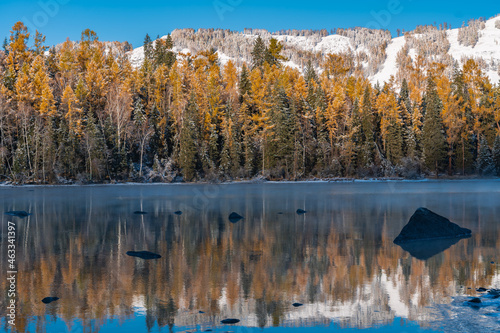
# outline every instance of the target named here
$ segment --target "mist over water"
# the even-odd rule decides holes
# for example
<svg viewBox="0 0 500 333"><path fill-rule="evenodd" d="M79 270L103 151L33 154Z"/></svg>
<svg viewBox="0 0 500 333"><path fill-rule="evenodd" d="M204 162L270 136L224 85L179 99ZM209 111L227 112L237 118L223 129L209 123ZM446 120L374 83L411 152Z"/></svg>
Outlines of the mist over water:
<svg viewBox="0 0 500 333"><path fill-rule="evenodd" d="M424 329L486 332L500 329L497 303L475 309L462 305L468 296L477 296L476 287L500 288L500 182L495 180L458 181L234 184L212 185L136 185L49 187L0 187L0 208L4 211L25 211L33 214L24 218L1 215L0 266L3 272L7 266L6 223L11 220L17 223L18 309L16 329L20 332L159 332L212 329L216 331L252 331L262 327L270 331L306 328L310 331L379 328L396 331L416 332ZM426 260L420 260L392 242L418 207L425 207L472 231L472 237L436 247L438 251ZM157 259L146 260L127 255L127 251L149 251L162 256ZM227 318L237 318L241 320L236 326L221 326L220 321ZM227 217L234 211L244 218L233 224ZM60 298L46 305L40 301L49 295ZM0 330L10 330L4 316ZM0 307L6 308L6 297L0 297ZM2 291L6 290L7 282L1 279ZM302 209L308 212L299 216L296 209ZM304 304L294 308L293 303Z"/></svg>

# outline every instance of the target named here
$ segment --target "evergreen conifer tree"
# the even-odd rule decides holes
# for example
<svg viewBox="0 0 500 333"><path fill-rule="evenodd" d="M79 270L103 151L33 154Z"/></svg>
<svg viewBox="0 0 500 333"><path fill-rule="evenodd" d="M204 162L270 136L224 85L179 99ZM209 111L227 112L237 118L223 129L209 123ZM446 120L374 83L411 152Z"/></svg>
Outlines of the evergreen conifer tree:
<svg viewBox="0 0 500 333"><path fill-rule="evenodd" d="M153 44L150 36L148 35L150 34L146 34L143 45L144 49L144 59L151 60L153 57Z"/></svg>
<svg viewBox="0 0 500 333"><path fill-rule="evenodd" d="M395 165L399 163L403 156L402 146L403 142L401 125L395 121L392 121L388 128L388 132L386 144L386 151L387 157L392 164Z"/></svg>
<svg viewBox="0 0 500 333"><path fill-rule="evenodd" d="M357 160L357 164L358 168L363 168L368 166L373 162L375 145L374 140L374 127L373 112L371 98L370 88L366 87L363 94L362 104L360 118L360 144L359 142L360 149L358 153Z"/></svg>
<svg viewBox="0 0 500 333"><path fill-rule="evenodd" d="M437 92L436 85L432 77L429 77L427 81L427 86L424 98L424 121L422 137L423 153L424 161L427 168L434 171L437 177L440 170L441 171L446 160L446 143L444 135L443 121L441 116L442 104Z"/></svg>
<svg viewBox="0 0 500 333"><path fill-rule="evenodd" d="M197 111L196 101L194 95L192 95L187 105L184 117L180 136L179 155L179 165L182 171L184 177L188 182L194 179L196 175L196 128L195 119Z"/></svg>
<svg viewBox="0 0 500 333"><path fill-rule="evenodd" d="M496 171L496 175L500 177L500 137L498 134L495 138L493 149L492 153Z"/></svg>
<svg viewBox="0 0 500 333"><path fill-rule="evenodd" d="M267 159L269 162L270 169L279 169L280 173L282 171L286 174L280 174L276 176L284 176L288 177L291 173L294 161L294 142L297 123L292 112L290 103L285 91L280 89L276 94L275 103L271 111L271 122L274 126L269 144L269 148L267 152Z"/></svg>
<svg viewBox="0 0 500 333"><path fill-rule="evenodd" d="M247 67L245 64L243 64L240 76L239 84L239 88L240 102L243 102L245 94L246 94L250 93L251 87L251 83L249 79L249 75Z"/></svg>
<svg viewBox="0 0 500 333"><path fill-rule="evenodd" d="M258 36L256 40L255 41L253 49L251 54L252 56L252 68L260 67L265 63L266 59L267 48L261 36Z"/></svg>
<svg viewBox="0 0 500 333"><path fill-rule="evenodd" d="M317 81L318 77L311 60L309 59L307 63L306 67L304 71L304 77L308 85L311 85L312 81Z"/></svg>
<svg viewBox="0 0 500 333"><path fill-rule="evenodd" d="M8 46L9 44L6 37L3 42L2 47L4 51L6 54L7 56L8 54Z"/></svg>
<svg viewBox="0 0 500 333"><path fill-rule="evenodd" d="M490 176L494 175L496 171L495 169L495 165L493 157L491 151L485 138L483 136L480 141L480 146L476 166L478 174L484 176Z"/></svg>

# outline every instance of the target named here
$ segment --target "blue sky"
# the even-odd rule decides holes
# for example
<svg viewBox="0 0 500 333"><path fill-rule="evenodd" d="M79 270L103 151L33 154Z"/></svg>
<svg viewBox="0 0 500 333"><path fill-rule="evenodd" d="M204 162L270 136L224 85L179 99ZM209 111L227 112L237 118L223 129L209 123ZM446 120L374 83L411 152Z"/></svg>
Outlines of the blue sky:
<svg viewBox="0 0 500 333"><path fill-rule="evenodd" d="M307 0L303 1L223 0L191 0L187 1L155 0L114 0L110 1L96 0L0 0L0 42L10 35L9 31L15 22L22 20L33 30L37 29L47 36L47 44L52 45L62 42L68 37L75 40L80 38L81 31L87 28L95 30L101 40L130 41L135 48L141 45L146 32L153 37L166 34L177 28L222 28L241 31L245 28L263 28L272 31L283 29L331 29L337 27L347 27L362 26L389 29L394 36L397 29L413 30L416 25L447 22L454 27L458 27L470 18L490 17L500 13L500 6L493 1L486 1L390 0L376 1L364 0L338 1L334 0L326 1Z"/></svg>

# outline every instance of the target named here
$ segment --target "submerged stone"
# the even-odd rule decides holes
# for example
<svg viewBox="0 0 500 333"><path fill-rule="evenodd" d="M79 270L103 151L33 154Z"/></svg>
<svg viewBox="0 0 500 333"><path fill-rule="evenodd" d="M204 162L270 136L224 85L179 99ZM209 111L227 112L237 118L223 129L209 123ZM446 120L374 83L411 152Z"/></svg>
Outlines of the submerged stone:
<svg viewBox="0 0 500 333"><path fill-rule="evenodd" d="M407 242L419 240L424 240L446 238L463 238L471 236L471 230L463 228L443 217L425 208L418 208L402 231L394 241L395 244L401 244Z"/></svg>
<svg viewBox="0 0 500 333"><path fill-rule="evenodd" d="M230 319L225 319L220 322L223 324L235 324L241 321L239 319L229 318Z"/></svg>
<svg viewBox="0 0 500 333"><path fill-rule="evenodd" d="M481 303L481 299L477 298L473 298L467 301L470 303L477 304L479 304Z"/></svg>
<svg viewBox="0 0 500 333"><path fill-rule="evenodd" d="M296 213L299 215L303 215L304 214L308 212L302 209L297 209Z"/></svg>
<svg viewBox="0 0 500 333"><path fill-rule="evenodd" d="M9 211L4 213L6 214L4 215L8 215L17 217L24 218L32 214L25 212L27 211Z"/></svg>
<svg viewBox="0 0 500 333"><path fill-rule="evenodd" d="M126 254L133 257L136 257L147 260L153 259L157 259L161 258L161 255L147 251L127 251Z"/></svg>
<svg viewBox="0 0 500 333"><path fill-rule="evenodd" d="M182 211L177 211L173 213L176 215L182 215Z"/></svg>
<svg viewBox="0 0 500 333"><path fill-rule="evenodd" d="M44 297L46 298L42 299L42 301L44 304L48 304L55 301L59 300L59 298L57 297Z"/></svg>
<svg viewBox="0 0 500 333"><path fill-rule="evenodd" d="M135 211L134 214L138 215L142 215L149 214L147 212L143 211Z"/></svg>
<svg viewBox="0 0 500 333"><path fill-rule="evenodd" d="M233 223L235 223L241 220L242 218L243 220L243 216L239 215L238 213L232 212L229 216L229 221Z"/></svg>
<svg viewBox="0 0 500 333"><path fill-rule="evenodd" d="M486 288L482 287L478 288L475 290L478 292L485 292L488 290Z"/></svg>
<svg viewBox="0 0 500 333"><path fill-rule="evenodd" d="M293 303L292 306L297 307L303 306L303 304L299 303Z"/></svg>

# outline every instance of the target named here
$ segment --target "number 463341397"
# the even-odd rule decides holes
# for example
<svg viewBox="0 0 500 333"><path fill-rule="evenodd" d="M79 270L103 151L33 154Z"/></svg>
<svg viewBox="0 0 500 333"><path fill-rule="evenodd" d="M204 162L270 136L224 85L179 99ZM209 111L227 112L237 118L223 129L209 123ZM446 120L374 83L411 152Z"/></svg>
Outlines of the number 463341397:
<svg viewBox="0 0 500 333"><path fill-rule="evenodd" d="M16 231L15 226L16 228L15 223L12 222L8 222L8 255L9 269L15 269L16 248L15 243Z"/></svg>

